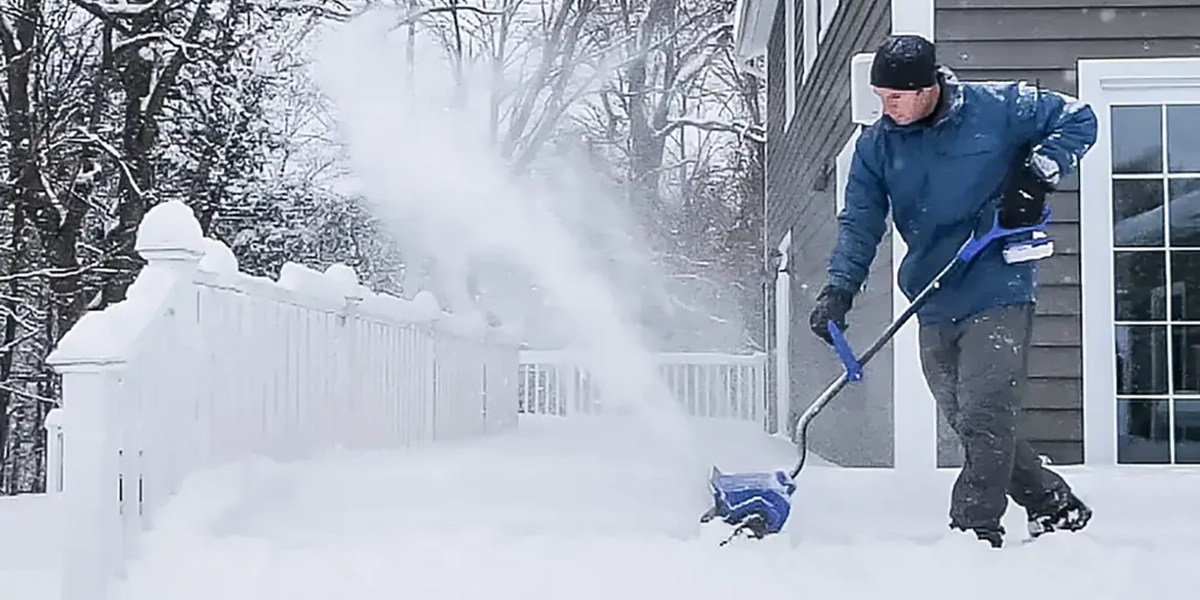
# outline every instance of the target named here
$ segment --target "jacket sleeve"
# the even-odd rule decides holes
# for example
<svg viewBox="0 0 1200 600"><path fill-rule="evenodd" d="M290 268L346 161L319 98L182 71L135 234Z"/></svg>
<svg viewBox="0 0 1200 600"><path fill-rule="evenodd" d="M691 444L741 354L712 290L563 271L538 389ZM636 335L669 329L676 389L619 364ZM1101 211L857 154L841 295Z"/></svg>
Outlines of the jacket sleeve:
<svg viewBox="0 0 1200 600"><path fill-rule="evenodd" d="M1078 169L1080 161L1095 143L1097 135L1097 118L1089 104L1069 95L1020 83L1016 85L1016 101L1012 104L1016 119L1021 125L1031 146L1030 163L1036 174L1052 186L1057 186L1060 179Z"/></svg>
<svg viewBox="0 0 1200 600"><path fill-rule="evenodd" d="M873 138L867 131L857 140L849 171L845 194L845 206L837 217L838 225L837 240L829 263L828 276L830 285L856 293L861 289L886 228L886 219L889 207L887 194L881 174L882 170Z"/></svg>

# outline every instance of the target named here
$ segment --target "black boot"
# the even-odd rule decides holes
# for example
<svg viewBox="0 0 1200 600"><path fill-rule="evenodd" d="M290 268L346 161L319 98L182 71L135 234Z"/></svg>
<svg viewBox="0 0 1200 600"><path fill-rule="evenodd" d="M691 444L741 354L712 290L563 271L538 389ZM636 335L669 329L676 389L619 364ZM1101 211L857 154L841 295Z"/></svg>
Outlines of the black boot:
<svg viewBox="0 0 1200 600"><path fill-rule="evenodd" d="M978 540L987 542L993 548L1001 548L1003 545L1003 538L1006 532L1002 526L990 527L964 527L952 521L949 528L962 531L970 530L975 533Z"/></svg>
<svg viewBox="0 0 1200 600"><path fill-rule="evenodd" d="M1071 492L1063 494L1057 494L1049 508L1039 511L1028 511L1028 529L1031 536L1035 538L1047 533L1060 530L1071 531L1077 531L1083 529L1087 524L1092 516L1092 510Z"/></svg>
<svg viewBox="0 0 1200 600"><path fill-rule="evenodd" d="M978 539L986 542L990 544L992 548L1001 548L1003 544L1003 538L1004 532L1003 528L994 529L982 528L976 528L974 531Z"/></svg>

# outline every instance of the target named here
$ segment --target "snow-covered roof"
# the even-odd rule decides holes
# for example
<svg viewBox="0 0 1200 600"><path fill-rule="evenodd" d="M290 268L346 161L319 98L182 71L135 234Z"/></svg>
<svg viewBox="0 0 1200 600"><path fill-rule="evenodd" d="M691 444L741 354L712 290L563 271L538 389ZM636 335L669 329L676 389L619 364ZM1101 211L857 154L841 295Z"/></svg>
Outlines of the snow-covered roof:
<svg viewBox="0 0 1200 600"><path fill-rule="evenodd" d="M735 55L742 63L751 60L766 53L772 23L778 0L737 0L734 16L734 31Z"/></svg>

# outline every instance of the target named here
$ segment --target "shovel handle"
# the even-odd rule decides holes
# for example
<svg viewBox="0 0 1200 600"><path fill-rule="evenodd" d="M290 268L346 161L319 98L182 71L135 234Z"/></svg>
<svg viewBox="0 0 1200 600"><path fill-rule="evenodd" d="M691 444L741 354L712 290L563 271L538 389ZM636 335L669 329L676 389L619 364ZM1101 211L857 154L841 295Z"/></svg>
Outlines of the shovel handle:
<svg viewBox="0 0 1200 600"><path fill-rule="evenodd" d="M834 348L846 371L847 379L852 382L861 380L863 376L863 369L862 365L854 353L843 333L837 326L833 320L829 320L827 326L832 342Z"/></svg>
<svg viewBox="0 0 1200 600"><path fill-rule="evenodd" d="M980 252L994 241L1013 235L1042 231L1046 230L1051 214L1051 206L1047 203L1043 210L1042 216L1038 223L1028 226L1013 228L1002 227L999 222L999 212L994 213L992 227L984 234L978 237L974 235L963 245L957 256L962 263L970 263Z"/></svg>

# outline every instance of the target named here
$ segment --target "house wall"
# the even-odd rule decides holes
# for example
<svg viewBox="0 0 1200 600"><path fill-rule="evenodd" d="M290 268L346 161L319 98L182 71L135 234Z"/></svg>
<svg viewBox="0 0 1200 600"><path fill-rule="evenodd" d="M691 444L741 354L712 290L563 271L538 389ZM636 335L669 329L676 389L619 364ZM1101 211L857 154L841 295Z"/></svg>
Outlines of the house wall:
<svg viewBox="0 0 1200 600"><path fill-rule="evenodd" d="M807 322L815 298L825 281L828 258L836 239L837 227L835 217L836 159L855 127L850 120L849 63L855 53L872 50L890 31L890 4L888 0L841 0L809 74L796 96L796 109L790 126L785 125L786 61L795 61L797 80L802 72L804 44L797 39L793 56L787 53L784 0L778 7L768 52L768 100L767 217L769 246L775 246L791 230L791 331L789 343L792 422L843 369L831 349L812 335ZM892 462L892 352L888 347L868 365L864 380L847 387L818 417L810 429L810 448L825 459L848 466L890 466ZM891 240L881 242L864 292L860 294L849 318L848 338L853 347L861 349L890 322L892 306ZM802 23L802 0L797 1L796 18ZM802 40L802 26L795 29Z"/></svg>
<svg viewBox="0 0 1200 600"><path fill-rule="evenodd" d="M956 71L962 80L1011 79L1040 80L1040 86L1077 95L1076 68L1078 59L1195 56L1200 48L1200 4L1195 0L935 0L935 37L942 62ZM1081 209L1077 176L1070 177L1050 199L1055 215L1050 229L1057 255L1042 262L1039 274L1038 308L1034 328L1034 348L1030 362L1033 391L1025 426L1034 447L1058 463L1077 463L1083 461L1082 422L1079 214ZM952 442L939 448L940 463L957 464L958 450ZM1083 210L1108 210L1108 206L1090 206L1085 199Z"/></svg>

